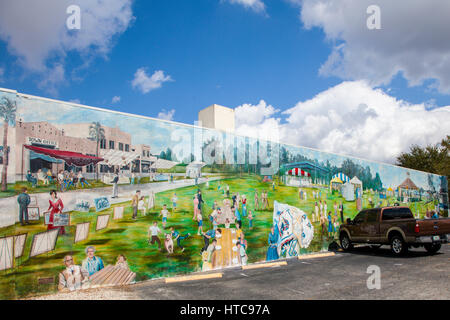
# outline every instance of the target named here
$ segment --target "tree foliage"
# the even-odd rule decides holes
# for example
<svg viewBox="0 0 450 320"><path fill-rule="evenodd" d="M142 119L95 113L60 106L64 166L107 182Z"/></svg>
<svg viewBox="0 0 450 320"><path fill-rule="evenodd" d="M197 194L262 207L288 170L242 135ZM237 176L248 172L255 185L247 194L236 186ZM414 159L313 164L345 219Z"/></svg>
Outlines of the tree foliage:
<svg viewBox="0 0 450 320"><path fill-rule="evenodd" d="M397 165L409 168L433 173L447 177L447 184L450 177L450 135L447 135L441 142L434 145L429 145L425 147L421 147L417 145L411 145L409 152L401 153L397 158ZM446 192L448 189L448 184L446 187L444 181L441 181L441 186L442 192Z"/></svg>

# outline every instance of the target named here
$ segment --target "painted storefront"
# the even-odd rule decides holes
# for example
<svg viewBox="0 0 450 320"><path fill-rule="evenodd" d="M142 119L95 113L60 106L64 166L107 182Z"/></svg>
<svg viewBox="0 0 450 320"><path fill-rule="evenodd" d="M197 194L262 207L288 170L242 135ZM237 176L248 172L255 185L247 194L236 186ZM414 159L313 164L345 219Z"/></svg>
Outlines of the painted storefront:
<svg viewBox="0 0 450 320"><path fill-rule="evenodd" d="M11 299L57 291L70 291L104 285L119 285L204 270L218 269L250 263L294 257L301 254L326 250L337 238L342 218L353 218L361 208L391 205L399 203L409 206L416 217L422 218L437 210L444 216L448 215L447 181L445 177L355 158L327 153L316 150L240 136L214 130L78 105L21 94L14 91L0 90L0 102L2 106L2 137L7 129L7 142L2 150L0 170L7 183L7 190L0 192L0 298ZM28 213L28 224L18 218L25 208Z"/></svg>

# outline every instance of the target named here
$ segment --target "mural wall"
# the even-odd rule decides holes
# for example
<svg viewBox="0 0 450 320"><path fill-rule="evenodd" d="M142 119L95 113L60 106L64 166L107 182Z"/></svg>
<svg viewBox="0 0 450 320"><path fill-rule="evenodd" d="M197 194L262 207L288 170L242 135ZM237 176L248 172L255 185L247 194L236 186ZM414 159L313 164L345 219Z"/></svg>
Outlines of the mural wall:
<svg viewBox="0 0 450 320"><path fill-rule="evenodd" d="M264 141L182 124L124 114L25 95L6 90L0 92L3 145L1 149L0 236L0 299L12 299L58 291L72 291L105 285L121 285L143 280L284 258L324 250L338 237L339 227L347 218L353 218L362 208L391 205L398 203L409 206L416 217L425 218L436 212L443 216L448 216L447 182L445 177L359 159L331 154L310 149Z"/></svg>

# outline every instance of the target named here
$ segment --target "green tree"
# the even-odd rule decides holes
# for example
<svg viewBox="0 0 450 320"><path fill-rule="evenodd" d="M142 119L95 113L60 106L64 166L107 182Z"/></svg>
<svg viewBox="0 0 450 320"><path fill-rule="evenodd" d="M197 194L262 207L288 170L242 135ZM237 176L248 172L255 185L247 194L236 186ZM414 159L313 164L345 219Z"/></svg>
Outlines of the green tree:
<svg viewBox="0 0 450 320"><path fill-rule="evenodd" d="M3 97L0 102L0 116L3 120L3 158L2 181L2 191L7 191L7 173L9 156L8 151L8 129L10 124L15 126L15 120L17 108L16 102L6 97Z"/></svg>
<svg viewBox="0 0 450 320"><path fill-rule="evenodd" d="M430 172L446 177L447 179L441 178L441 184L439 192L445 194L448 190L448 184L450 176L450 135L447 135L441 142L434 145L429 145L425 147L421 147L417 145L411 145L409 152L402 152L397 158L397 165L408 168ZM430 176L428 180L430 180Z"/></svg>
<svg viewBox="0 0 450 320"><path fill-rule="evenodd" d="M100 123L101 122L92 122L92 123L89 127L89 139L96 142L96 155L98 158L99 154L99 145L101 140L105 139L105 132ZM96 179L98 179L98 165L95 166L96 175Z"/></svg>

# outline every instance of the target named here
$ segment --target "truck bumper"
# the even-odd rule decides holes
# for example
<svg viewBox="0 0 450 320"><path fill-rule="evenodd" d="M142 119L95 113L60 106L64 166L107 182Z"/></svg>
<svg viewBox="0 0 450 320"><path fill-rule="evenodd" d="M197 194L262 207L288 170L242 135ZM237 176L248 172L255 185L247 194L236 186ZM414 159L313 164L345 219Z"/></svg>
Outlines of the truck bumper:
<svg viewBox="0 0 450 320"><path fill-rule="evenodd" d="M445 243L450 242L450 234L443 234L445 235L431 236L426 236L416 237L416 243L421 244L440 243Z"/></svg>

